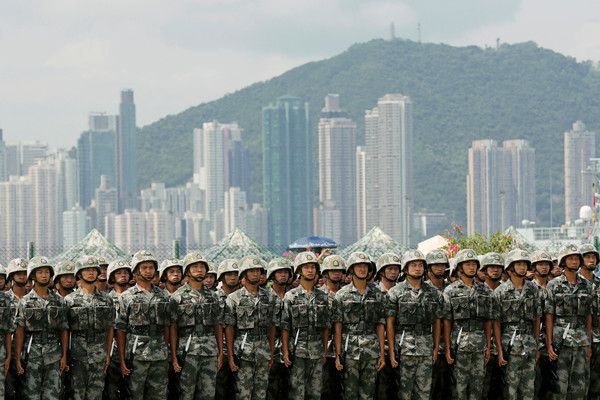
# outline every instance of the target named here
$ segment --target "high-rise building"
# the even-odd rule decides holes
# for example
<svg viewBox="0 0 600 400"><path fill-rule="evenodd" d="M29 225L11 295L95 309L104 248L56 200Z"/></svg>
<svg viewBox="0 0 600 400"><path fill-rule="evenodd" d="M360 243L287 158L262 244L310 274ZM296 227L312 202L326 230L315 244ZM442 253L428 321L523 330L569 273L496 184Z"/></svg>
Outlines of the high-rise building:
<svg viewBox="0 0 600 400"><path fill-rule="evenodd" d="M0 182L0 246L6 253L1 256L6 260L18 257L27 257L26 243L31 240L33 229L32 222L33 224L31 186L28 177L11 175L8 181L4 182Z"/></svg>
<svg viewBox="0 0 600 400"><path fill-rule="evenodd" d="M246 192L240 190L240 188L232 187L224 193L224 201L225 205L224 210L224 231L225 235L232 232L236 226L245 231L247 228L247 207ZM217 238L219 241L221 238Z"/></svg>
<svg viewBox="0 0 600 400"><path fill-rule="evenodd" d="M268 244L268 216L266 211L261 205L257 203L253 203L252 207L247 215L247 222L246 233L258 243L264 246Z"/></svg>
<svg viewBox="0 0 600 400"><path fill-rule="evenodd" d="M232 187L238 187L242 191L247 193L249 189L249 168L247 151L244 149L243 142L243 129L240 129L236 124L225 130L225 146L227 151L225 164L227 180L225 191Z"/></svg>
<svg viewBox="0 0 600 400"><path fill-rule="evenodd" d="M316 231L318 235L332 239L339 243L345 243L340 241L341 234L344 229L344 227L341 222L342 219L340 210L336 206L336 202L331 200L326 200L320 204L319 208L315 210L316 222Z"/></svg>
<svg viewBox="0 0 600 400"><path fill-rule="evenodd" d="M406 245L410 245L411 239L412 210L411 206L413 185L412 160L412 102L409 97L399 94L387 94L378 100L378 106L372 110L367 110L365 115L366 143L366 180L367 230L376 225L395 239Z"/></svg>
<svg viewBox="0 0 600 400"><path fill-rule="evenodd" d="M62 218L64 189L61 184L59 164L54 160L38 160L36 164L28 168L28 176L31 187L31 213L33 230L31 239L42 254L50 255L58 253L62 248Z"/></svg>
<svg viewBox="0 0 600 400"><path fill-rule="evenodd" d="M4 130L0 129L0 182L8 181L7 161L6 144L3 139L3 131Z"/></svg>
<svg viewBox="0 0 600 400"><path fill-rule="evenodd" d="M37 141L26 141L22 143L21 174L25 175L28 173L28 169L33 165L35 165L38 160L42 160L46 157L48 150L48 144L40 142L36 140Z"/></svg>
<svg viewBox="0 0 600 400"><path fill-rule="evenodd" d="M63 220L63 250L68 249L77 243L87 234L86 212L78 204L71 209L63 212L62 218Z"/></svg>
<svg viewBox="0 0 600 400"><path fill-rule="evenodd" d="M473 142L468 154L469 170L467 177L467 231L469 235L478 232L487 235L491 235L510 226L519 226L523 219L535 221L536 217L535 200L535 150L529 146L527 141L521 140L505 141L502 147L498 147L497 142L492 140L479 140Z"/></svg>
<svg viewBox="0 0 600 400"><path fill-rule="evenodd" d="M101 175L101 182L99 187L95 191L96 221L95 227L102 233L105 234L106 230L105 223L105 215L114 214L118 213L118 196L116 188L110 186L110 178L105 175Z"/></svg>
<svg viewBox="0 0 600 400"><path fill-rule="evenodd" d="M134 92L130 89L126 89L121 92L121 101L119 111L118 128L116 132L115 152L115 183L119 196L119 209L122 213L125 209L138 209L138 203L137 172L136 141L136 108L134 102Z"/></svg>
<svg viewBox="0 0 600 400"><path fill-rule="evenodd" d="M357 204L357 235L360 237L364 236L367 232L367 216L366 193L366 154L362 147L357 147L355 156L357 169L356 180L356 193L355 193Z"/></svg>
<svg viewBox="0 0 600 400"><path fill-rule="evenodd" d="M15 176L21 176L21 146L20 142L7 142L5 148L6 146L6 160L7 172L8 176L14 175Z"/></svg>
<svg viewBox="0 0 600 400"><path fill-rule="evenodd" d="M318 124L319 162L319 196L320 210L316 215L332 217L331 211L338 210L339 223L335 224L317 222L318 228L316 234L329 237L342 245L349 244L357 240L356 171L356 124L351 120L347 118L347 113L339 107L339 95L331 94L325 97L325 106L322 110L322 116ZM340 230L332 231L333 226L338 226ZM320 230L328 226L327 232ZM329 207L324 207L326 202Z"/></svg>
<svg viewBox="0 0 600 400"><path fill-rule="evenodd" d="M588 172L588 168L592 166L590 159L595 157L595 132L587 131L584 122L578 121L573 124L573 130L564 133L564 154L565 176L565 219L567 224L573 224L579 217L580 208L585 205L592 205L593 201L592 180L593 176Z"/></svg>
<svg viewBox="0 0 600 400"><path fill-rule="evenodd" d="M275 104L262 108L263 135L263 194L264 206L268 215L268 244L280 248L284 248L298 238L310 235L313 231L312 217L313 199L312 188L313 184L312 173L313 155L311 149L311 140L309 120L309 105L290 95L279 98Z"/></svg>

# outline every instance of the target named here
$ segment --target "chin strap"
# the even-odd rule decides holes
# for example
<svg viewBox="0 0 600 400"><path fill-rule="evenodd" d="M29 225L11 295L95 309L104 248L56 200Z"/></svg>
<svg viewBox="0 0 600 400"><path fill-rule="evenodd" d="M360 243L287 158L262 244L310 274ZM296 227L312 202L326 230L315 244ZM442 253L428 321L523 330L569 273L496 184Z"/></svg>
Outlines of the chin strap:
<svg viewBox="0 0 600 400"><path fill-rule="evenodd" d="M35 284L40 286L45 287L49 285L50 281L43 283L40 282L36 280L34 280Z"/></svg>
<svg viewBox="0 0 600 400"><path fill-rule="evenodd" d="M95 282L100 280L97 279L93 279L95 280L89 281L87 280L82 277L81 278L85 283L90 284L90 285L95 283Z"/></svg>

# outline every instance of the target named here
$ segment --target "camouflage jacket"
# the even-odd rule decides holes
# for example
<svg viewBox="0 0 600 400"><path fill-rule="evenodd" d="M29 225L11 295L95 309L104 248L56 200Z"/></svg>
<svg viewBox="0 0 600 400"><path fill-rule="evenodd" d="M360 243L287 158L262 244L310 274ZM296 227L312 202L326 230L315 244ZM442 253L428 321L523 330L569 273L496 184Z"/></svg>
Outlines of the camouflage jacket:
<svg viewBox="0 0 600 400"><path fill-rule="evenodd" d="M553 314L553 343L562 343L563 346L572 347L589 346L590 340L586 327L586 322L588 315L591 315L594 310L594 304L598 295L593 291L592 284L587 280L578 275L575 284L569 283L565 275L561 275L548 283L547 288L547 296L544 307L544 314ZM562 339L564 331L569 323L569 329L564 340Z"/></svg>
<svg viewBox="0 0 600 400"><path fill-rule="evenodd" d="M271 351L267 334L270 327L278 324L276 312L277 299L272 291L259 287L259 294L251 294L244 286L235 292L229 295L226 300L225 315L224 320L226 325L230 325L236 327L235 341L233 346L234 352L240 359L248 361L267 361L271 359ZM242 342L244 345L242 349Z"/></svg>
<svg viewBox="0 0 600 400"><path fill-rule="evenodd" d="M155 286L148 290L143 290L137 285L130 288L120 295L115 328L127 333L125 353L127 358L132 350L136 336L138 340L134 358L139 361L163 361L168 359L168 351L164 336L164 328L170 325L169 298L165 291Z"/></svg>
<svg viewBox="0 0 600 400"><path fill-rule="evenodd" d="M29 354L29 360L39 360L36 362L42 362L46 365L52 364L59 361L62 355L62 350L60 340L60 332L64 330L68 330L67 309L64 299L59 295L49 291L47 297L43 298L38 295L35 290L31 290L28 294L24 296L18 304L16 316L16 325L24 328L25 334L22 351L22 355L26 353L31 342Z"/></svg>
<svg viewBox="0 0 600 400"><path fill-rule="evenodd" d="M11 299L9 295L4 292L0 292L0 337L4 338L6 334L12 332L14 329L14 315L11 306ZM0 359L4 360L6 357L6 350L4 345L0 345Z"/></svg>
<svg viewBox="0 0 600 400"><path fill-rule="evenodd" d="M415 356L429 356L433 355L434 344L432 326L436 321L442 317L442 307L441 296L436 288L426 282L422 282L420 290L415 290L409 282L405 280L389 290L389 299L386 306L386 317L391 317L395 319L395 328L396 348L402 355ZM400 341L403 334L402 344L400 348Z"/></svg>
<svg viewBox="0 0 600 400"><path fill-rule="evenodd" d="M592 280L589 280L592 284L593 291L596 295L595 301L593 303L593 309L592 316L593 314L592 323L592 339L593 343L600 343L600 332L598 324L598 320L597 316L599 311L600 291L600 278L594 276Z"/></svg>
<svg viewBox="0 0 600 400"><path fill-rule="evenodd" d="M217 340L215 334L215 327L222 324L224 313L219 300L217 293L204 286L200 289L192 289L187 283L170 296L170 302L172 323L177 325L178 337L177 354L183 354L189 337L192 337L187 354L197 356L217 356L219 352L217 345Z"/></svg>
<svg viewBox="0 0 600 400"><path fill-rule="evenodd" d="M359 292L352 281L347 285L341 288L335 295L332 310L332 322L342 324L342 352L346 351L346 358L356 360L377 359L380 355L379 341L376 332L376 326L385 324L384 301L384 293L373 284L367 283L364 295Z"/></svg>
<svg viewBox="0 0 600 400"><path fill-rule="evenodd" d="M283 363L282 351L281 336L281 320L283 308L283 299L273 290L272 286L267 290L271 291L276 301L275 305L274 316L276 328L275 338L274 359L275 362Z"/></svg>
<svg viewBox="0 0 600 400"><path fill-rule="evenodd" d="M227 296L228 296L222 288L219 288L216 293L218 297L221 310L223 310L223 318L222 322L223 326L223 354L226 360L227 352L227 348L225 338L224 314L225 313L226 303Z"/></svg>
<svg viewBox="0 0 600 400"><path fill-rule="evenodd" d="M538 339L534 334L534 327L537 321L537 318L542 316L542 309L539 295L539 291L534 283L525 280L523 288L519 291L514 285L510 279L501 284L493 293L499 307L497 318L501 325L501 337L503 350L506 354L508 348L514 334L515 339L510 349L510 354L515 355L529 355L536 352L538 345Z"/></svg>
<svg viewBox="0 0 600 400"><path fill-rule="evenodd" d="M336 293L332 292L328 289L326 285L324 285L316 290L320 290L327 294L328 298L328 302L330 313L330 318L331 324L329 328L329 332L328 349L327 357L331 358L335 358L335 353L333 336L334 332L333 323L331 319L332 315L333 305L333 301Z"/></svg>
<svg viewBox="0 0 600 400"><path fill-rule="evenodd" d="M545 321L545 315L544 311L545 307L545 303L547 296L547 289L539 284L535 278L531 281L538 290L538 297L540 305L542 312L541 318L540 337L538 343L538 349L545 349L546 344Z"/></svg>
<svg viewBox="0 0 600 400"><path fill-rule="evenodd" d="M318 359L323 357L325 353L323 346L322 334L323 330L330 328L331 324L330 308L327 294L319 289L315 288L313 293L308 293L301 285L286 293L283 302L283 309L281 321L281 328L290 332L289 348L291 353L295 350L295 357L311 359Z"/></svg>
<svg viewBox="0 0 600 400"><path fill-rule="evenodd" d="M443 293L443 318L452 322L451 343L454 349L458 341L458 351L465 352L476 352L484 350L487 346L484 328L484 324L488 321L495 319L495 302L492 296L492 292L487 285L474 281L473 287L469 287L460 279L446 287ZM462 333L460 339L457 337L462 327Z"/></svg>
<svg viewBox="0 0 600 400"><path fill-rule="evenodd" d="M106 338L108 329L114 326L116 311L113 301L109 295L96 289L93 294L86 294L79 288L65 297L65 301L68 308L68 313L69 327L71 335L71 354L74 360L86 363L94 363L104 361L107 355L106 342Z"/></svg>

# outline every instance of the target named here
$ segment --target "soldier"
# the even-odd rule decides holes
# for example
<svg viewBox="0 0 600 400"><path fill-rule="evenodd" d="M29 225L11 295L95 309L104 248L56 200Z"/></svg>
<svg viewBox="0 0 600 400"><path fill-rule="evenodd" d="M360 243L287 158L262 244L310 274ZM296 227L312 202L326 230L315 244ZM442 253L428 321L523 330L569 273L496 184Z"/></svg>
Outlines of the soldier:
<svg viewBox="0 0 600 400"><path fill-rule="evenodd" d="M56 265L55 270L54 278L56 291L61 297L65 298L68 294L72 293L75 288L76 284L75 273L75 262L66 260L60 262Z"/></svg>
<svg viewBox="0 0 600 400"><path fill-rule="evenodd" d="M238 261L234 259L226 259L219 264L217 275L217 281L222 282L222 286L218 289L217 294L219 298L221 308L225 310L226 300L227 296L234 292L239 287L239 278ZM217 374L216 381L216 387L215 400L220 400L231 399L235 397L233 377L228 362L223 362ZM228 359L227 347L223 340L223 357Z"/></svg>
<svg viewBox="0 0 600 400"><path fill-rule="evenodd" d="M339 371L335 368L335 353L333 337L333 326L329 325L329 333L327 359L323 369L322 396L322 400L337 400L341 399L341 388L340 384L341 378ZM345 261L340 255L331 255L324 258L321 268L321 272L325 280L325 284L319 289L328 295L329 308L332 309L335 295L339 289L345 273Z"/></svg>
<svg viewBox="0 0 600 400"><path fill-rule="evenodd" d="M592 317L592 355L590 361L590 384L588 392L588 399L600 399L600 341L599 318ZM579 249L582 254L584 261L583 268L580 269L581 276L591 282L593 290L596 295L596 300L593 302L596 308L597 314L598 298L598 294L600 291L600 279L593 274L600 259L599 253L593 245L589 244L583 244Z"/></svg>
<svg viewBox="0 0 600 400"><path fill-rule="evenodd" d="M208 262L200 253L195 251L186 255L183 261L184 274L188 278L188 282L178 289L171 297L170 301L172 320L170 339L171 354L175 355L172 361L173 369L176 373L180 373L180 398L184 400L197 399L213 400L215 396L215 378L223 360L223 331L221 322L223 315L217 294L203 284L208 271Z"/></svg>
<svg viewBox="0 0 600 400"><path fill-rule="evenodd" d="M277 258L270 261L267 267L267 280L272 280L272 285L270 289L275 295L276 302L275 317L277 324L275 336L275 352L273 365L269 371L269 382L267 392L267 400L278 399L285 396L289 390L284 383L289 380L285 379L289 372L286 368L282 357L281 348L281 330L279 323L283 306L283 298L287 290L289 282L293 272L288 260L283 258Z"/></svg>
<svg viewBox="0 0 600 400"><path fill-rule="evenodd" d="M564 274L555 278L547 284L547 296L544 309L546 322L546 345L550 361L557 360L558 393L554 395L553 399L564 399L568 398L581 399L585 398L589 383L589 360L591 356L591 337L593 304L596 300L596 295L593 291L591 284L577 273L584 260L576 245L567 245L559 251L559 266L564 268ZM558 354L554 351L555 347L560 350Z"/></svg>
<svg viewBox="0 0 600 400"><path fill-rule="evenodd" d="M157 273L158 262L149 251L141 250L134 254L132 262L133 273L136 277L137 285L126 290L120 297L116 322L116 335L122 374L129 377L131 399L158 399L162 400L166 399L168 350L166 344L168 340L168 332L170 324L169 305L169 299L166 293L151 283ZM128 367L126 360L131 363Z"/></svg>
<svg viewBox="0 0 600 400"><path fill-rule="evenodd" d="M241 258L239 269L240 277L244 282L244 286L227 297L225 314L226 328L226 339L228 358L231 371L237 372L236 388L238 400L251 399L265 399L268 382L268 371L273 362L276 322L274 312L276 305L275 295L271 292L258 286L265 269L264 261L254 255L249 255ZM234 355L238 358L237 364Z"/></svg>
<svg viewBox="0 0 600 400"><path fill-rule="evenodd" d="M183 274L183 269L181 261L175 258L165 260L160 264L158 272L160 280L165 283L165 291L171 296L181 285Z"/></svg>
<svg viewBox="0 0 600 400"><path fill-rule="evenodd" d="M456 255L456 269L458 273L459 279L447 287L443 293L444 337L446 349L446 360L449 365L454 364L453 372L455 383L456 399L481 399L485 372L485 364L489 361L491 348L491 337L492 321L495 317L491 290L484 284L473 281L479 267L479 261L473 249L462 249Z"/></svg>
<svg viewBox="0 0 600 400"><path fill-rule="evenodd" d="M100 273L96 281L95 285L99 290L106 293L109 289L107 282L107 271L109 263L106 258L102 256L98 256L97 258L100 269Z"/></svg>
<svg viewBox="0 0 600 400"><path fill-rule="evenodd" d="M0 292L4 292L8 291L9 287L9 285L7 285L7 273L6 268L4 265L0 264Z"/></svg>
<svg viewBox="0 0 600 400"><path fill-rule="evenodd" d="M69 328L71 333L70 353L74 364L71 374L74 399L102 399L105 379L105 374L110 362L110 348L112 344L114 334L115 306L109 295L99 290L95 285L100 269L97 259L92 256L84 256L78 261L75 273L80 282L80 287L65 298L68 309Z"/></svg>
<svg viewBox="0 0 600 400"><path fill-rule="evenodd" d="M371 267L371 261L366 253L360 252L353 252L347 260L347 274L353 275L350 283L339 290L334 297L333 306L334 339L336 355L336 367L339 371L343 371L343 395L344 400L359 399L371 399L374 395L376 379L376 372L380 371L385 365L384 341L385 331L385 322L383 309L384 301L384 295L376 286L367 282L367 278Z"/></svg>
<svg viewBox="0 0 600 400"><path fill-rule="evenodd" d="M505 265L510 279L503 283L493 292L498 304L497 318L494 322L494 335L498 353L498 364L504 368L504 399L530 399L534 397L535 364L539 356L537 345L540 331L540 320L542 312L539 300L539 292L534 283L526 279L530 264L530 259L526 251L516 249L512 251L506 256Z"/></svg>
<svg viewBox="0 0 600 400"><path fill-rule="evenodd" d="M0 290L0 334L3 339L3 346L0 344L0 359L5 359L4 368L4 373L0 378L0 399L5 399L5 378L9 370L11 359L11 355L12 351L11 346L11 333L13 332L14 324L14 314L11 308L11 297L6 293ZM6 271L5 267L0 265L0 272L2 272L4 276L4 282L6 282Z"/></svg>
<svg viewBox="0 0 600 400"><path fill-rule="evenodd" d="M553 252L551 254L553 266L550 271L549 273L548 280L550 281L557 277L562 275L563 273L563 266L559 265L557 253Z"/></svg>
<svg viewBox="0 0 600 400"><path fill-rule="evenodd" d="M376 278L379 282L378 286L384 294L384 301L387 302L389 290L395 286L400 274L400 257L393 253L385 253L377 259L376 268ZM396 384L395 373L390 362L390 358L389 349L386 336L385 343L385 366L377 373L376 392L376 399L382 399L391 398L398 392L398 388Z"/></svg>
<svg viewBox="0 0 600 400"><path fill-rule="evenodd" d="M57 294L47 289L53 274L53 268L46 257L34 257L29 261L27 276L34 281L33 290L23 297L18 305L16 317L15 345L16 357L16 369L19 374L24 374L23 391L22 396L27 399L39 398L44 399L57 399L60 391L60 374L67 369L68 330L67 311L64 299ZM25 366L21 363L24 357L27 361Z"/></svg>
<svg viewBox="0 0 600 400"><path fill-rule="evenodd" d="M314 253L308 251L298 254L295 260L295 271L301 278L301 284L287 293L284 298L284 304L281 322L283 359L287 367L291 369L291 387L289 399L309 399L318 400L321 396L322 370L326 360L330 321L330 314L328 296L325 292L316 289L314 285L319 275L319 264Z"/></svg>
<svg viewBox="0 0 600 400"><path fill-rule="evenodd" d="M432 365L437 361L440 341L440 334L441 302L438 290L422 280L427 268L425 256L419 250L409 250L402 256L402 269L407 279L390 290L386 310L387 323L386 327L390 353L390 360L393 368L399 368L399 377L400 383L399 398L404 400L417 399L429 400L432 381Z"/></svg>
<svg viewBox="0 0 600 400"><path fill-rule="evenodd" d="M118 312L119 296L127 290L129 286L129 282L133 276L130 265L127 260L115 260L108 265L107 272L107 282L113 289L107 293L112 300L116 312ZM114 338L109 352L110 364L106 373L104 394L108 400L117 400L120 376L122 376L118 351L115 338Z"/></svg>
<svg viewBox="0 0 600 400"><path fill-rule="evenodd" d="M205 278L204 285L211 290L216 292L217 290L216 279L217 275L217 271L215 267L214 263L210 262L208 263L209 267Z"/></svg>

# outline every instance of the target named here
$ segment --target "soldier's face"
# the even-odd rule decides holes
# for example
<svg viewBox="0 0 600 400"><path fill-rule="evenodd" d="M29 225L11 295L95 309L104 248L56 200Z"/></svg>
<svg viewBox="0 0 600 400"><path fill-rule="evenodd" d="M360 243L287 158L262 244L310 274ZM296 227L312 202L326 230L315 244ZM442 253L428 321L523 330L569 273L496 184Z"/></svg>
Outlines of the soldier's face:
<svg viewBox="0 0 600 400"><path fill-rule="evenodd" d="M232 271L224 274L223 275L224 280L226 285L230 287L236 286L239 282L239 277L237 272Z"/></svg>
<svg viewBox="0 0 600 400"><path fill-rule="evenodd" d="M246 271L246 280L252 282L259 282L260 281L263 274L262 273L262 269L258 268L254 268Z"/></svg>
<svg viewBox="0 0 600 400"><path fill-rule="evenodd" d="M301 270L302 270L302 274L306 279L311 280L315 278L317 273L317 268L315 264L313 263L310 263L302 265Z"/></svg>
<svg viewBox="0 0 600 400"><path fill-rule="evenodd" d="M46 267L42 267L37 269L34 271L35 280L43 284L45 283L49 283L50 282L51 274L50 268Z"/></svg>
<svg viewBox="0 0 600 400"><path fill-rule="evenodd" d="M276 281L282 283L286 283L288 282L290 277L290 273L289 270L285 269L283 270L279 270L274 272L275 276L274 276Z"/></svg>
<svg viewBox="0 0 600 400"><path fill-rule="evenodd" d="M96 278L99 280L105 280L107 279L106 275L107 271L107 265L100 265L101 272L99 276Z"/></svg>
<svg viewBox="0 0 600 400"><path fill-rule="evenodd" d="M18 271L20 272L16 272L12 275L12 279L16 282L20 283L21 284L25 284L27 281L27 276L26 272L22 271Z"/></svg>
<svg viewBox="0 0 600 400"><path fill-rule="evenodd" d="M566 257L565 258L565 264L568 268L575 269L579 268L580 260L579 256L573 254Z"/></svg>
<svg viewBox="0 0 600 400"><path fill-rule="evenodd" d="M484 282L486 278L486 273L484 271L480 270L477 271L476 279L481 282Z"/></svg>
<svg viewBox="0 0 600 400"><path fill-rule="evenodd" d="M137 265L138 274L143 277L150 279L154 277L155 278L157 278L158 274L157 275L155 264L151 261L144 261Z"/></svg>
<svg viewBox="0 0 600 400"><path fill-rule="evenodd" d="M597 266L597 262L596 255L593 253L588 253L583 256L584 260L584 264L589 268L595 268L596 264Z"/></svg>
<svg viewBox="0 0 600 400"><path fill-rule="evenodd" d="M166 272L168 281L174 284L177 284L181 282L182 276L182 272L180 267L178 266L174 266L169 268L168 268Z"/></svg>
<svg viewBox="0 0 600 400"><path fill-rule="evenodd" d="M396 281L398 278L400 271L400 267L397 265L390 265L386 267L383 273L386 278L387 279L391 281Z"/></svg>
<svg viewBox="0 0 600 400"><path fill-rule="evenodd" d="M115 271L113 275L115 282L122 284L128 283L129 279L129 272L125 269L120 269L116 271Z"/></svg>
<svg viewBox="0 0 600 400"><path fill-rule="evenodd" d="M260 280L259 285L261 285L261 286L265 284L267 279L266 272L265 272L260 275Z"/></svg>
<svg viewBox="0 0 600 400"><path fill-rule="evenodd" d="M502 267L493 265L491 265L487 267L487 275L491 277L492 278L501 278L503 269Z"/></svg>
<svg viewBox="0 0 600 400"><path fill-rule="evenodd" d="M466 261L461 264L463 270L466 275L472 276L476 274L477 270L477 264L478 263L473 260L468 260L470 261Z"/></svg>
<svg viewBox="0 0 600 400"><path fill-rule="evenodd" d="M446 265L444 264L431 264L429 267L430 270L432 274L434 274L438 276L440 276L444 275L446 267Z"/></svg>
<svg viewBox="0 0 600 400"><path fill-rule="evenodd" d="M211 288L213 287L215 282L215 278L214 274L207 274L205 278L203 283L205 283L203 284L209 288Z"/></svg>
<svg viewBox="0 0 600 400"><path fill-rule="evenodd" d="M74 288L76 281L75 276L72 274L68 274L64 275L59 276L59 283L61 287L67 290Z"/></svg>
<svg viewBox="0 0 600 400"><path fill-rule="evenodd" d="M424 262L421 260L413 260L415 261L410 261L407 266L407 269L408 275L417 276L422 276L424 273Z"/></svg>
<svg viewBox="0 0 600 400"><path fill-rule="evenodd" d="M542 275L546 275L549 273L550 269L550 263L547 261L543 261L535 264L535 270L536 268L538 274Z"/></svg>
<svg viewBox="0 0 600 400"><path fill-rule="evenodd" d="M0 291L3 290L4 290L6 283L6 279L5 275L0 275Z"/></svg>
<svg viewBox="0 0 600 400"><path fill-rule="evenodd" d="M329 270L331 271L327 271L327 276L330 281L338 282L342 279L343 275L342 271L338 270Z"/></svg>
<svg viewBox="0 0 600 400"><path fill-rule="evenodd" d="M81 275L83 279L89 282L93 282L94 281L99 277L98 270L95 268L87 268L80 270ZM62 286L62 282L61 280L61 284Z"/></svg>
<svg viewBox="0 0 600 400"><path fill-rule="evenodd" d="M528 269L528 265L527 262L523 261L517 261L513 263L513 267L516 274L521 275L521 276L526 274Z"/></svg>
<svg viewBox="0 0 600 400"><path fill-rule="evenodd" d="M365 279L367 276L369 272L369 264L365 263L354 264L353 269L354 275L355 275L359 278Z"/></svg>

